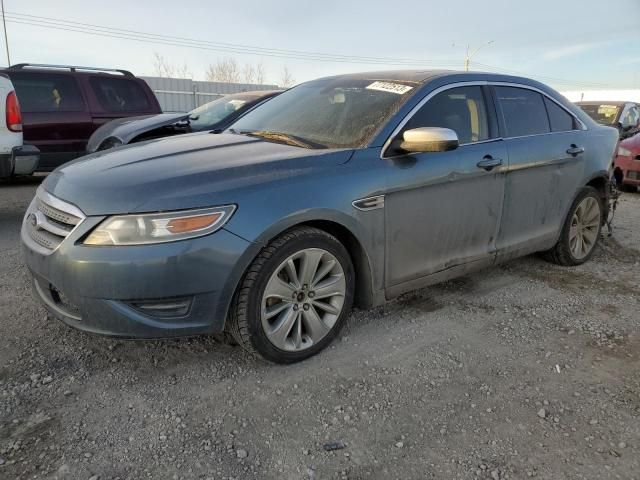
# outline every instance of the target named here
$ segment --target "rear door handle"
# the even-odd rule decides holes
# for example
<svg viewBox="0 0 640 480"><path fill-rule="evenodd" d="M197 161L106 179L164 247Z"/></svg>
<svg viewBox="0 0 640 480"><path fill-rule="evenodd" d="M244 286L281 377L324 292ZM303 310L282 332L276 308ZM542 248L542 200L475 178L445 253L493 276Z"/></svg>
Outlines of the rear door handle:
<svg viewBox="0 0 640 480"><path fill-rule="evenodd" d="M481 161L477 163L477 167L485 170L490 171L496 167L502 165L502 158L495 158L487 154Z"/></svg>
<svg viewBox="0 0 640 480"><path fill-rule="evenodd" d="M570 148L566 150L566 153L573 156L576 156L580 154L584 153L585 149L574 144L572 144Z"/></svg>

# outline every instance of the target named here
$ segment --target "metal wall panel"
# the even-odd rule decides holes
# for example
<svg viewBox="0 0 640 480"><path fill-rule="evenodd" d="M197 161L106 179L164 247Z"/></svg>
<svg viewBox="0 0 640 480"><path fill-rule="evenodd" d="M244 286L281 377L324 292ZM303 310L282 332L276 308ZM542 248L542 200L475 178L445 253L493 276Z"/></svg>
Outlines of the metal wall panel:
<svg viewBox="0 0 640 480"><path fill-rule="evenodd" d="M159 102L163 112L185 112L228 94L260 90L273 90L279 88L275 85L259 84L225 83L219 82L196 81L185 79L155 77L142 77L154 92Z"/></svg>

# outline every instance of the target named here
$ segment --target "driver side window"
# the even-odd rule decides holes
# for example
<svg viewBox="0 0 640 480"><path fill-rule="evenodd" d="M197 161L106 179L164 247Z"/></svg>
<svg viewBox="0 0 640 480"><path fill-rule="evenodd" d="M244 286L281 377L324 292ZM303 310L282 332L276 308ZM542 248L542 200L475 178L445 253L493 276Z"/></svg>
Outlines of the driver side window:
<svg viewBox="0 0 640 480"><path fill-rule="evenodd" d="M410 129L422 127L438 127L449 128L457 133L460 145L486 140L490 138L487 110L481 86L469 86L449 89L439 93L429 100L406 124L405 129Z"/></svg>

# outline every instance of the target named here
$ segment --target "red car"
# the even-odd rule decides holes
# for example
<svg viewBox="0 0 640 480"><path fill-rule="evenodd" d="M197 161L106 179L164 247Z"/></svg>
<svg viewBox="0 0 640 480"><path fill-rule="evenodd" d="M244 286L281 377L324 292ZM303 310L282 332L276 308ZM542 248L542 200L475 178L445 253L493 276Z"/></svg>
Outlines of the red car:
<svg viewBox="0 0 640 480"><path fill-rule="evenodd" d="M616 157L614 163L614 176L619 184L626 190L636 191L640 184L640 133L619 142Z"/></svg>

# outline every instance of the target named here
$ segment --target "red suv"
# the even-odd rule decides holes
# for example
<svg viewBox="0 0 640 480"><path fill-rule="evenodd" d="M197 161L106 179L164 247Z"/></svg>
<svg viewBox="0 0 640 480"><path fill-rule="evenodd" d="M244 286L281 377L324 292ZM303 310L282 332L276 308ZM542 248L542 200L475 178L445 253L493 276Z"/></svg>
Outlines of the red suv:
<svg viewBox="0 0 640 480"><path fill-rule="evenodd" d="M33 145L40 150L39 171L50 171L64 163L85 154L87 141L93 132L103 124L117 118L161 113L161 109L154 94L146 83L126 70L99 69L87 67L29 64L17 64L0 71L10 78L15 88L22 112L24 143Z"/></svg>

